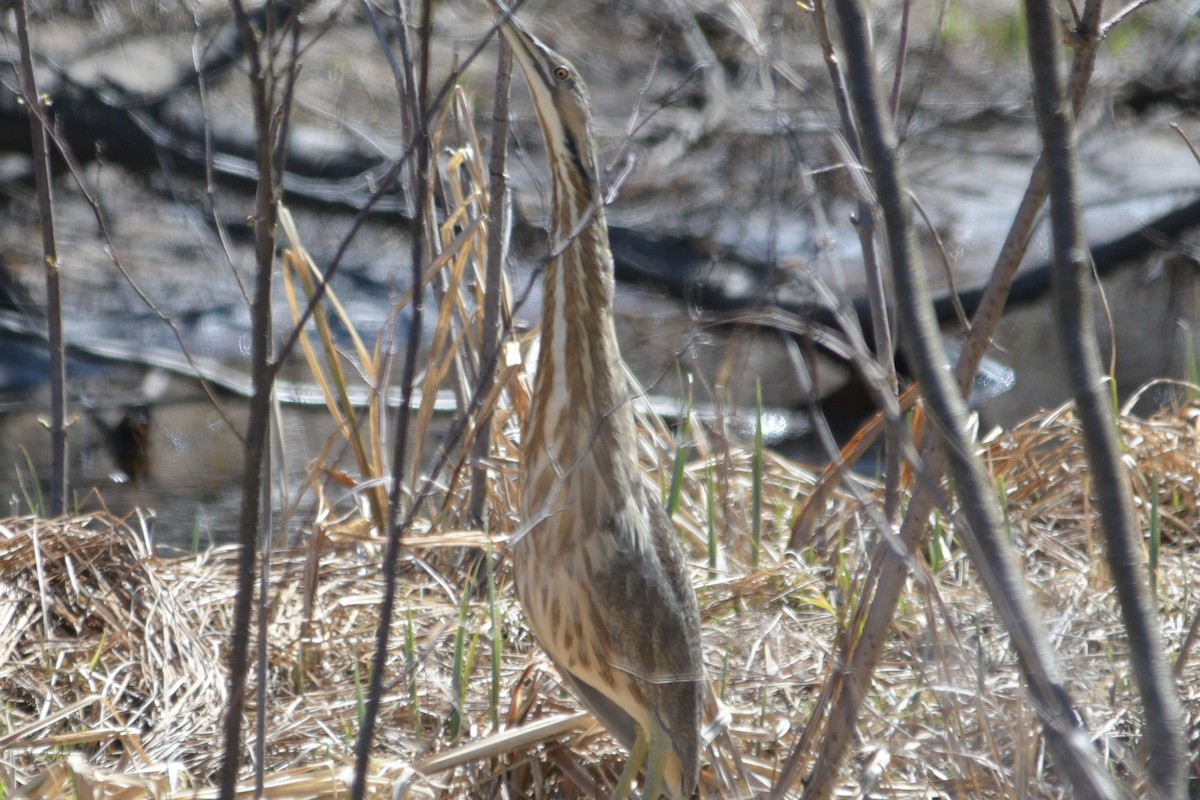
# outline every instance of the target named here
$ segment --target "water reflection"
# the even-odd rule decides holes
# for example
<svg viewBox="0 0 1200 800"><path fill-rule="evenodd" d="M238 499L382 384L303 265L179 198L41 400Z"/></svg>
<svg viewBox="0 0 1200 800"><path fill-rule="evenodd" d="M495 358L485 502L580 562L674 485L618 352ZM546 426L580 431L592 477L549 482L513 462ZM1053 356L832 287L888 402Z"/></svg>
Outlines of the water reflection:
<svg viewBox="0 0 1200 800"><path fill-rule="evenodd" d="M169 396L154 403L123 405L117 397L101 395L96 385L72 385L72 423L69 431L71 496L76 508L93 510L101 504L121 516L143 508L157 545L183 549L230 541L235 534L242 468L242 445L235 431L245 429L249 404L239 397L220 397L222 412L190 382L175 377ZM0 415L0 463L8 466L0 477L0 491L10 514L27 514L37 505L40 489L30 475L50 475L49 435L43 421L47 414L48 397L25 398ZM309 464L336 431L324 408L292 408L282 415L282 449L275 465L283 471L288 487L304 487ZM285 508L276 498L277 512Z"/></svg>

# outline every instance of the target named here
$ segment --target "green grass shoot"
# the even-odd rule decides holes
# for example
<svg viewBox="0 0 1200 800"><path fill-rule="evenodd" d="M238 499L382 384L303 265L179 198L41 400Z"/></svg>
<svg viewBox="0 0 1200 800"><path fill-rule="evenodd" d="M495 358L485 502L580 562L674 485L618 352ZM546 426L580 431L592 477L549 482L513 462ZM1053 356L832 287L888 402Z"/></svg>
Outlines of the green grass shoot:
<svg viewBox="0 0 1200 800"><path fill-rule="evenodd" d="M353 661L355 689L355 696L358 727L360 730L365 717L365 688L362 679L360 667L360 659L356 658Z"/></svg>
<svg viewBox="0 0 1200 800"><path fill-rule="evenodd" d="M405 671L409 698L409 710L410 722L414 734L419 740L421 731L420 724L419 698L416 672L417 668L417 663L415 639L415 628L411 604L407 609L404 636Z"/></svg>
<svg viewBox="0 0 1200 800"><path fill-rule="evenodd" d="M752 468L752 542L751 567L758 567L761 545L761 529L763 482L763 408L761 379L756 379L755 429Z"/></svg>
<svg viewBox="0 0 1200 800"><path fill-rule="evenodd" d="M463 720L463 702L467 688L468 666L466 634L467 630L466 620L474 582L470 574L462 592L458 611L457 628L454 639L452 683L454 703L450 717L450 736L455 739L461 732Z"/></svg>
<svg viewBox="0 0 1200 800"><path fill-rule="evenodd" d="M708 555L708 568L714 576L718 565L718 547L716 517L716 493L715 479L712 460L710 459L706 465L704 474L705 484L705 511Z"/></svg>
<svg viewBox="0 0 1200 800"><path fill-rule="evenodd" d="M499 708L502 680L503 636L498 609L498 601L492 554L490 548L483 554L486 564L486 571L489 611L489 618L491 630L491 676L489 711L493 729L499 731Z"/></svg>
<svg viewBox="0 0 1200 800"><path fill-rule="evenodd" d="M689 443L691 435L691 400L689 396L688 407L685 411L676 447L675 454L674 466L665 504L668 515L673 517L677 511L681 496L684 476L690 447Z"/></svg>
<svg viewBox="0 0 1200 800"><path fill-rule="evenodd" d="M943 548L944 542L942 535L943 525L940 510L934 509L934 522L929 542L929 563L931 572L936 575L941 571L946 555Z"/></svg>
<svg viewBox="0 0 1200 800"><path fill-rule="evenodd" d="M46 509L40 483L31 456L25 447L21 446L21 451L24 457L31 480L31 489L26 489L24 478L18 469L18 477L23 496L31 514L43 519L47 516ZM32 490L32 497L29 495Z"/></svg>
<svg viewBox="0 0 1200 800"><path fill-rule="evenodd" d="M1149 572L1149 579L1151 592L1156 598L1158 593L1157 581L1161 543L1161 528L1159 516L1159 483L1158 474L1152 476L1149 515L1149 542L1148 546Z"/></svg>

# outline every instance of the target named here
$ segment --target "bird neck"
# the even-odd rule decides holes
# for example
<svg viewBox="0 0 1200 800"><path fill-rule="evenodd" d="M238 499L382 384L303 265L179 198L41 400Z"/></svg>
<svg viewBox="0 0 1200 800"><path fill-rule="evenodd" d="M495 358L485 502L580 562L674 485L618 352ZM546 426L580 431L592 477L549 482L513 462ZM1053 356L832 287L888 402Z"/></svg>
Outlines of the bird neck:
<svg viewBox="0 0 1200 800"><path fill-rule="evenodd" d="M561 490L561 484L593 486L615 503L628 497L637 478L636 446L629 390L617 342L613 314L614 274L603 208L596 203L572 208L573 213L551 225L551 241L556 255L550 260L545 277L540 353L525 448L530 490L524 500L534 505L547 499L538 495Z"/></svg>

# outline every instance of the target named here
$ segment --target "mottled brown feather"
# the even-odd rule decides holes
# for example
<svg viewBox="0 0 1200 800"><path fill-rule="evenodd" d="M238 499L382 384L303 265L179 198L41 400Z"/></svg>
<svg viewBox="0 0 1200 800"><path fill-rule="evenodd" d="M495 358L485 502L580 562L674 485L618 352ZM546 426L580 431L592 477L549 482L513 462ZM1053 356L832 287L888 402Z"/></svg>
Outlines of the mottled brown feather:
<svg viewBox="0 0 1200 800"><path fill-rule="evenodd" d="M665 791L673 797L691 797L697 783L703 673L698 608L675 529L638 463L635 423L613 320L614 275L603 206L596 183L595 155L587 90L571 63L510 23L501 26L529 83L547 147L552 177L551 248L559 252L547 264L538 365L522 449L522 514L528 528L513 544L517 589L531 626L570 689L628 747L632 747L639 727L649 740L669 743L664 764L646 765L664 771Z"/></svg>

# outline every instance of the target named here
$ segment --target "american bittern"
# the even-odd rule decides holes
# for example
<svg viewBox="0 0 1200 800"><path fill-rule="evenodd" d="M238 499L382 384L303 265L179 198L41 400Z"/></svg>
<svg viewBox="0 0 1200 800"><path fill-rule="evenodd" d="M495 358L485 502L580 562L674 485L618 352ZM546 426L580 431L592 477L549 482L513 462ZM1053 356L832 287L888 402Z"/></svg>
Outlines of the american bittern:
<svg viewBox="0 0 1200 800"><path fill-rule="evenodd" d="M632 751L629 762L613 795L624 797L640 766L645 765L644 798L691 798L698 779L702 685L699 612L675 529L640 468L629 387L618 347L613 316L614 271L596 163L588 92L574 65L506 17L501 28L528 83L545 140L552 175L551 258L545 274L541 343L530 411L523 438L521 509L528 531L513 545L517 590L533 630L573 693Z"/></svg>

